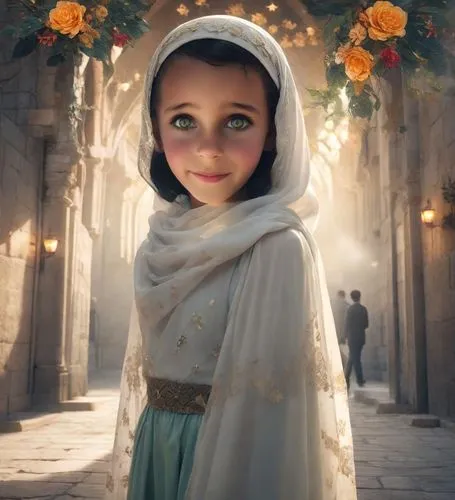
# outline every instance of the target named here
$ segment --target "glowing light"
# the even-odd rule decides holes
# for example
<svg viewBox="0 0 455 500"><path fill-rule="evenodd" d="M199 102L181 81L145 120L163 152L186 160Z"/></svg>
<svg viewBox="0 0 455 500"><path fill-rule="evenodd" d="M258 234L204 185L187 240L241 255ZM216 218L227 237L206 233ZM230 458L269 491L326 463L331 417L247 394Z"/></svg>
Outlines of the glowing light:
<svg viewBox="0 0 455 500"><path fill-rule="evenodd" d="M131 85L131 82L125 82L118 85L118 89L124 92L126 92L130 89Z"/></svg>
<svg viewBox="0 0 455 500"><path fill-rule="evenodd" d="M290 31L294 30L297 26L298 25L294 22L288 19L284 19L286 20L283 20L282 25L283 28Z"/></svg>
<svg viewBox="0 0 455 500"><path fill-rule="evenodd" d="M271 3L266 7L269 12L275 12L278 8L278 6L272 2L273 3Z"/></svg>
<svg viewBox="0 0 455 500"><path fill-rule="evenodd" d="M243 3L238 3L234 4L231 4L225 12L229 15L240 17L244 16L246 12L242 4Z"/></svg>
<svg viewBox="0 0 455 500"><path fill-rule="evenodd" d="M328 147L333 150L335 150L337 151L341 149L341 145L335 133L330 133L327 138L326 142Z"/></svg>
<svg viewBox="0 0 455 500"><path fill-rule="evenodd" d="M50 255L54 255L56 253L58 246L58 241L56 238L52 237L48 237L43 240L43 244L44 248L46 254Z"/></svg>
<svg viewBox="0 0 455 500"><path fill-rule="evenodd" d="M297 32L294 37L293 42L295 46L301 48L305 46L306 44L306 38L304 33L302 32Z"/></svg>
<svg viewBox="0 0 455 500"><path fill-rule="evenodd" d="M284 48L284 49L293 47L293 43L291 39L290 39L288 35L286 35L281 38L280 43L281 47Z"/></svg>
<svg viewBox="0 0 455 500"><path fill-rule="evenodd" d="M260 26L265 26L267 23L267 18L261 13L257 12L251 16L251 21L256 24Z"/></svg>
<svg viewBox="0 0 455 500"><path fill-rule="evenodd" d="M279 28L278 27L277 25L270 25L268 29L269 33L273 35L277 33Z"/></svg>
<svg viewBox="0 0 455 500"><path fill-rule="evenodd" d="M421 219L423 223L427 226L432 226L434 225L435 215L435 210L432 208L430 200L428 200L426 206L422 209L421 214Z"/></svg>
<svg viewBox="0 0 455 500"><path fill-rule="evenodd" d="M182 16L188 16L189 12L189 10L186 6L186 5L182 3L182 4L178 5L180 6L175 10Z"/></svg>

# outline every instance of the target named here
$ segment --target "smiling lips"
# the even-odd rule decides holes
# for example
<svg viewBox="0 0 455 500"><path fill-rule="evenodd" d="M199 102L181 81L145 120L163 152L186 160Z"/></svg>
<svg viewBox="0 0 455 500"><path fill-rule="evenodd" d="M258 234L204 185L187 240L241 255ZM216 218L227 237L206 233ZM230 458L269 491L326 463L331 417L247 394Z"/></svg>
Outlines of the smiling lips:
<svg viewBox="0 0 455 500"><path fill-rule="evenodd" d="M231 174L215 174L201 173L191 172L195 177L204 182L209 183L215 183L219 182L229 176Z"/></svg>

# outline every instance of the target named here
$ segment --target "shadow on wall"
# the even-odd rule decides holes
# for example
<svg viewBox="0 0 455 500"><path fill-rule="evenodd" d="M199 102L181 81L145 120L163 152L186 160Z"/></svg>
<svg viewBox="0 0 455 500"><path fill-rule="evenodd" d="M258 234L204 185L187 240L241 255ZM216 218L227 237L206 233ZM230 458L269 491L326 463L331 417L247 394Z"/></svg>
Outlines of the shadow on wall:
<svg viewBox="0 0 455 500"><path fill-rule="evenodd" d="M20 60L11 60L12 43L4 38L0 41L0 419L9 413L25 409L29 404L29 373L31 348L32 302L35 274L38 202L43 164L43 142L29 136L26 130L29 120L29 111L37 107L36 91L38 58L33 56ZM0 27L7 19L14 2L0 0Z"/></svg>
<svg viewBox="0 0 455 500"><path fill-rule="evenodd" d="M37 278L35 271L38 215L41 177L40 173L43 167L43 151L40 142L26 135L23 130L0 111L0 418L10 413L26 409L29 404L29 379L30 357L32 350L32 314L34 282ZM5 94L1 88L4 100Z"/></svg>

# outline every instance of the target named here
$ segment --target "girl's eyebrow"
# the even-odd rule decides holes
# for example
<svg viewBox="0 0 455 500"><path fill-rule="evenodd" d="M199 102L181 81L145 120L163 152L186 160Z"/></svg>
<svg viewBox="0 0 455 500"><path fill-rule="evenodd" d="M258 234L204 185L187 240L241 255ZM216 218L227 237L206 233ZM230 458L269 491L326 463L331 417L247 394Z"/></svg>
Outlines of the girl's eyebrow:
<svg viewBox="0 0 455 500"><path fill-rule="evenodd" d="M237 102L229 102L225 104L225 107L236 108L256 114L260 114L260 111L254 106L250 104ZM188 108L201 109L201 107L193 103L188 102L178 103L180 104L171 105L163 111L167 112L173 112L178 111L184 108Z"/></svg>
<svg viewBox="0 0 455 500"><path fill-rule="evenodd" d="M233 103L228 103L228 106L238 108L247 111L257 114L260 114L260 111L254 106L250 104L235 102L231 102Z"/></svg>
<svg viewBox="0 0 455 500"><path fill-rule="evenodd" d="M182 103L181 103L169 106L169 107L164 110L166 112L174 112L180 110L184 108L191 107L191 108L200 109L200 107L192 103L188 102L184 102Z"/></svg>

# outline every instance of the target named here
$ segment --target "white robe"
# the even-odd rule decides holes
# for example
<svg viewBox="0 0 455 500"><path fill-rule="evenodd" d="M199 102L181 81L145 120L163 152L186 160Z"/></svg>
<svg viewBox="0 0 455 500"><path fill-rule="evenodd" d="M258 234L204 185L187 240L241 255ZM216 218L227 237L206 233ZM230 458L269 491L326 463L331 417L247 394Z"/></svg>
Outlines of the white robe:
<svg viewBox="0 0 455 500"><path fill-rule="evenodd" d="M319 286L317 277L318 255L303 232L289 229L266 235L238 260L232 261L214 272L176 308L161 336L151 341L152 356L147 360L147 374L158 378L212 385L212 392L199 437L187 500L230 500L234 498L273 500L352 500L356 498L352 443L345 385L332 317L320 314L322 301L329 303L324 283ZM131 414L139 415L146 401L139 345L129 343L121 396L126 410L120 412L117 438L133 434L137 419L130 419ZM110 498L125 499L129 463L124 463L124 469L116 471L117 478L124 476L124 487L116 480L117 490L110 492ZM330 341L322 342L330 331Z"/></svg>

